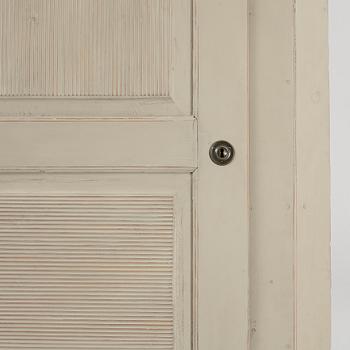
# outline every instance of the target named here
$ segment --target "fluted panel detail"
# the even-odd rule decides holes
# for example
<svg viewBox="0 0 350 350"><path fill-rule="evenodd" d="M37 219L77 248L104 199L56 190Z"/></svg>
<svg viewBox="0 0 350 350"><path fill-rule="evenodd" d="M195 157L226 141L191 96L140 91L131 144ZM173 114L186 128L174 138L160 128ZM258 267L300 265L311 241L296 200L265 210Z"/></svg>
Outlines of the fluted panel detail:
<svg viewBox="0 0 350 350"><path fill-rule="evenodd" d="M174 293L175 288L174 267L174 223L173 198L166 196L140 196L54 195L41 196L33 195L1 195L0 200L0 349L128 349L139 350L174 349Z"/></svg>
<svg viewBox="0 0 350 350"><path fill-rule="evenodd" d="M169 96L171 61L171 0L0 0L0 96L80 97L85 96L116 97Z"/></svg>

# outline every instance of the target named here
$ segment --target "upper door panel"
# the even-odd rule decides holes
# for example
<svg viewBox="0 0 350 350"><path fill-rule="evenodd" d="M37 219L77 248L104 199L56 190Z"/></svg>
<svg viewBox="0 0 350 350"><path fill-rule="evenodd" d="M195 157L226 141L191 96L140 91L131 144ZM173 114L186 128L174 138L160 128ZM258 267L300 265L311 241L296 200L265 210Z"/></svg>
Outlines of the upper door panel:
<svg viewBox="0 0 350 350"><path fill-rule="evenodd" d="M0 106L2 115L146 115L192 115L191 67L192 63L191 37L192 33L191 0L28 0L0 0L1 39L0 56ZM84 108L81 107L81 99L85 99Z"/></svg>

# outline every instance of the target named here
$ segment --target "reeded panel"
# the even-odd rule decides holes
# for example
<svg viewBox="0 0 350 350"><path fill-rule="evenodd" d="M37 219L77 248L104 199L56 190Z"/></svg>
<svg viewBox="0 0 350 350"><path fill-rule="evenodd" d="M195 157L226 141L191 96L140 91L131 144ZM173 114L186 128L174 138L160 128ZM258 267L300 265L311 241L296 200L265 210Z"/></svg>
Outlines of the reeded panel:
<svg viewBox="0 0 350 350"><path fill-rule="evenodd" d="M176 321L175 248L174 209L173 196L64 195L24 195L0 195L0 349L102 349L164 350L177 348L174 337Z"/></svg>
<svg viewBox="0 0 350 350"><path fill-rule="evenodd" d="M169 96L170 92L171 51L172 33L171 0L0 0L0 96L80 97L87 96L128 97Z"/></svg>

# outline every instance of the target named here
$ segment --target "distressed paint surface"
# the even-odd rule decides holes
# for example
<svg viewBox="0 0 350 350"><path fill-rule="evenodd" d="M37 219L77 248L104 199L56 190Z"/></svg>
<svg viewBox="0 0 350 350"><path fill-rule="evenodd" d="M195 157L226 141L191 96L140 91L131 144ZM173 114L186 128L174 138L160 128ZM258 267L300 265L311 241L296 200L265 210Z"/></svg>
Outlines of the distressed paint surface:
<svg viewBox="0 0 350 350"><path fill-rule="evenodd" d="M250 97L251 119L250 132L251 136L250 181L251 217L250 273L251 291L251 332L250 341L252 350L278 349L309 350L330 350L330 229L328 75L327 16L327 0L289 0L277 2L269 1L262 2L251 0L250 5L250 75L251 93Z"/></svg>
<svg viewBox="0 0 350 350"><path fill-rule="evenodd" d="M220 1L198 0L199 50L198 129L198 158L199 166L197 175L198 261L198 350L230 349L246 350L248 338L248 281L249 218L248 195L248 119L248 12L246 0L226 0ZM229 165L222 167L215 165L209 158L209 149L213 142L221 139L229 141L234 147L236 152L234 161Z"/></svg>
<svg viewBox="0 0 350 350"><path fill-rule="evenodd" d="M296 7L296 158L297 162L296 177L297 184L296 191L297 198L296 207L296 338L296 350L329 350L331 346L331 308L330 233L331 229L330 220L330 144L328 68L328 9L326 0L296 0Z"/></svg>
<svg viewBox="0 0 350 350"><path fill-rule="evenodd" d="M10 171L26 171L30 169L53 170L59 171L63 169L82 169L99 172L110 169L157 169L167 169L174 172L176 168L186 168L190 170L196 168L196 121L192 118L184 118L180 120L138 118L133 120L128 118L107 120L95 119L76 120L67 118L59 121L48 118L14 121L9 116L8 121L0 122L0 169Z"/></svg>
<svg viewBox="0 0 350 350"><path fill-rule="evenodd" d="M0 70L0 96L78 97L85 96L110 96L121 97L170 96L170 73L172 62L172 33L171 0L31 0L0 0L0 35L1 39L0 52L1 61Z"/></svg>
<svg viewBox="0 0 350 350"><path fill-rule="evenodd" d="M281 349L285 350L294 349L294 287L294 128L295 120L294 35L294 19L293 0L282 0L277 3L273 0L264 1L252 0L250 4L250 201L251 208L250 225L250 339L252 350Z"/></svg>
<svg viewBox="0 0 350 350"><path fill-rule="evenodd" d="M174 292L176 285L174 274L175 253L174 210L173 198L168 196L136 196L78 195L62 194L56 195L0 194L0 310L0 347L22 349L65 349L69 348L102 349L174 349L175 315Z"/></svg>
<svg viewBox="0 0 350 350"><path fill-rule="evenodd" d="M44 190L76 192L87 186L93 194L109 193L115 186L124 193L172 193L178 201L174 209L175 226L182 233L176 247L179 257L174 272L178 278L177 297L182 306L174 308L178 316L171 348L189 350L223 349L252 350L280 349L307 350L329 350L329 218L328 129L326 71L326 3L320 0L259 1L234 1L145 0L87 1L0 0L1 31L0 106L1 125L0 132L0 192L41 194ZM231 142L236 149L236 159L227 168L217 168L209 161L208 150L212 142L224 138ZM45 7L54 26L64 30L49 32L55 34L46 52L40 13ZM70 7L75 4L88 17L73 23L67 15L67 29L56 12L80 14ZM61 58L68 52L57 48L73 45L72 57ZM78 47L84 54L83 64L77 68ZM249 243L248 190L249 186L251 207ZM250 335L248 340L248 295L250 299ZM147 41L147 57L140 56L145 44L140 37ZM117 39L118 52L112 44L112 33ZM93 33L87 24L101 28ZM121 14L126 20L111 22ZM158 32L162 22L169 29ZM81 28L89 40L84 43ZM71 28L79 29L68 38ZM146 61L146 72L139 64ZM8 40L7 32L16 40ZM98 2L98 10L91 14ZM101 38L98 44L92 38ZM248 261L250 248L250 273Z"/></svg>
<svg viewBox="0 0 350 350"><path fill-rule="evenodd" d="M0 321L2 325L0 333L0 346L7 349L129 349L190 350L191 289L190 256L191 245L190 176L186 174L81 174L52 174L48 175L34 174L0 175Z"/></svg>

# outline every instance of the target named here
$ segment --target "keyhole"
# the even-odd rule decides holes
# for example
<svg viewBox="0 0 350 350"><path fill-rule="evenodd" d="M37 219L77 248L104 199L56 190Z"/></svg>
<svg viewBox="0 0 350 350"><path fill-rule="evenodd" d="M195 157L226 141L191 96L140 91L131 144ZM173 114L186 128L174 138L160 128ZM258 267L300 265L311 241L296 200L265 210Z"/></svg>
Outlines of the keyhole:
<svg viewBox="0 0 350 350"><path fill-rule="evenodd" d="M232 145L226 141L216 141L211 147L209 153L210 157L214 163L221 166L229 164L232 160L234 156L235 151Z"/></svg>
<svg viewBox="0 0 350 350"><path fill-rule="evenodd" d="M218 150L218 154L219 158L223 160L227 158L229 153L229 152L226 147L220 147Z"/></svg>

